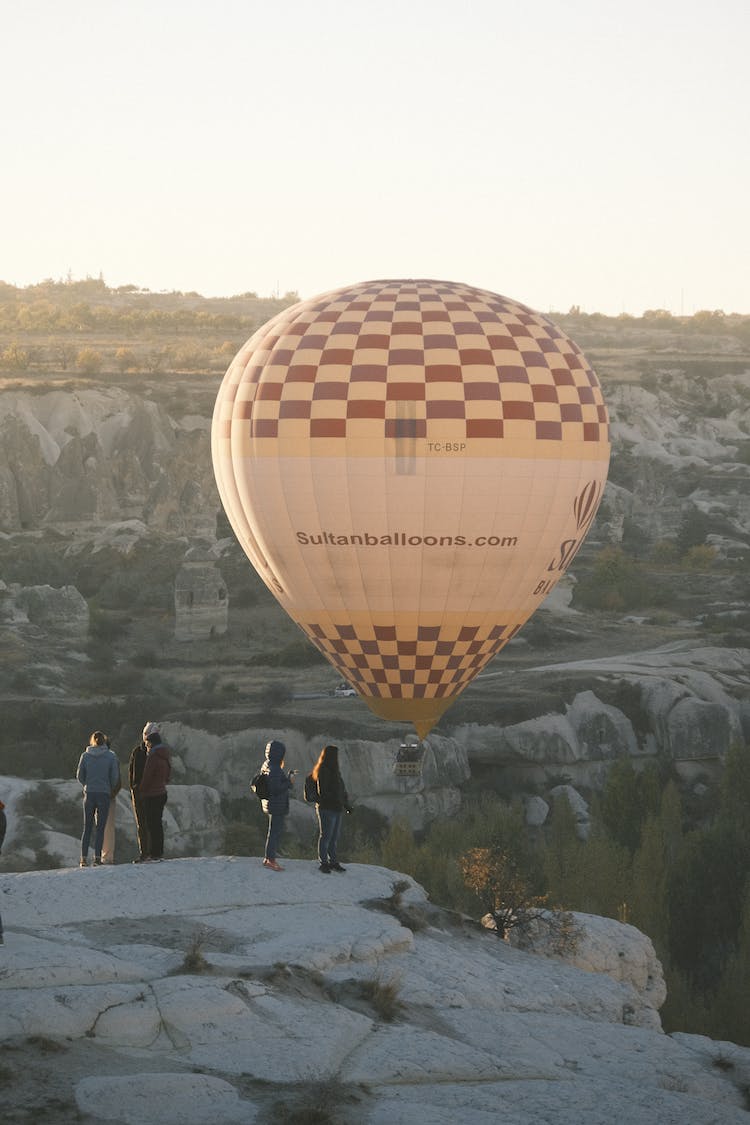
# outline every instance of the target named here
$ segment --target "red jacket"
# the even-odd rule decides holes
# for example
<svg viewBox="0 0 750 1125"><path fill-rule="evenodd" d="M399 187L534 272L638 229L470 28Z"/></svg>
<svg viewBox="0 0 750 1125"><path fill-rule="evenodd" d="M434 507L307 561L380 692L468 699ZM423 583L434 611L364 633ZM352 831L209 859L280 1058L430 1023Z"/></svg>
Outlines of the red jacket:
<svg viewBox="0 0 750 1125"><path fill-rule="evenodd" d="M168 746L162 742L149 749L146 759L141 780L137 790L138 796L142 798L156 796L165 795L167 791L166 787L170 779L171 769L170 751Z"/></svg>

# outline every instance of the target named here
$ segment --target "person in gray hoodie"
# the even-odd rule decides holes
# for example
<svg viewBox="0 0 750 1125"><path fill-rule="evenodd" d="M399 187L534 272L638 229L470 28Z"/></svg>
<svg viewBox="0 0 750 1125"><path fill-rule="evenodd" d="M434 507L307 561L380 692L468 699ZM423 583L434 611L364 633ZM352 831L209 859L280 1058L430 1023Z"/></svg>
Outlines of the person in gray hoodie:
<svg viewBox="0 0 750 1125"><path fill-rule="evenodd" d="M108 746L105 734L96 730L90 737L90 743L81 756L76 773L77 779L83 787L84 827L81 842L81 867L87 867L89 845L94 827L94 866L101 865L104 832L112 793L121 786L119 763L116 756Z"/></svg>

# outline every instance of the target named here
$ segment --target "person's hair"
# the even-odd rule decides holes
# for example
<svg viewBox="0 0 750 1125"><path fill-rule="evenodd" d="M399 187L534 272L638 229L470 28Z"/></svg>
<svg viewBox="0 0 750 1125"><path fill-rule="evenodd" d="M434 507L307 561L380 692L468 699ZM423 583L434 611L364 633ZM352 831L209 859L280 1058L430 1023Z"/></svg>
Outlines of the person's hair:
<svg viewBox="0 0 750 1125"><path fill-rule="evenodd" d="M90 744L94 745L101 745L106 744L106 735L101 731L97 730L91 734L90 739Z"/></svg>
<svg viewBox="0 0 750 1125"><path fill-rule="evenodd" d="M323 748L315 765L312 771L312 775L315 780L318 780L321 769L333 771L338 771L338 747L330 743Z"/></svg>

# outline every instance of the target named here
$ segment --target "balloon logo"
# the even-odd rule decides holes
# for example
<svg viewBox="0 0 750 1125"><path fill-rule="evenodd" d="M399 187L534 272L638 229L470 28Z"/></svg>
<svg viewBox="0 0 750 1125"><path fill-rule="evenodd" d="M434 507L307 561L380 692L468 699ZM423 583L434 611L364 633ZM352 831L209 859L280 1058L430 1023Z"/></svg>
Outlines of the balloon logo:
<svg viewBox="0 0 750 1125"><path fill-rule="evenodd" d="M599 382L578 347L544 315L489 291L443 281L385 280L353 285L292 306L261 327L234 358L220 388L213 417L212 450L216 480L225 511L246 554L285 610L379 717L411 723L423 738L470 681L522 626L568 568L593 520L603 492L609 459L608 418Z"/></svg>

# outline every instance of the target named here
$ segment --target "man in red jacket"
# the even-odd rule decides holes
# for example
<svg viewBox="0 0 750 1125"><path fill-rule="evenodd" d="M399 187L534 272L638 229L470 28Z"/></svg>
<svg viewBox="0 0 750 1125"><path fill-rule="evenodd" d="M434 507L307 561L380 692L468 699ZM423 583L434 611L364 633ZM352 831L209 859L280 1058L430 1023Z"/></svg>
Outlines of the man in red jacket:
<svg viewBox="0 0 750 1125"><path fill-rule="evenodd" d="M144 739L147 751L142 777L138 789L145 817L147 841L147 851L145 862L163 860L164 838L162 818L167 799L167 785L170 779L171 771L170 749L162 740L157 729L147 734Z"/></svg>

